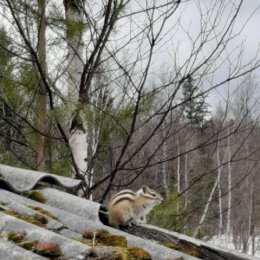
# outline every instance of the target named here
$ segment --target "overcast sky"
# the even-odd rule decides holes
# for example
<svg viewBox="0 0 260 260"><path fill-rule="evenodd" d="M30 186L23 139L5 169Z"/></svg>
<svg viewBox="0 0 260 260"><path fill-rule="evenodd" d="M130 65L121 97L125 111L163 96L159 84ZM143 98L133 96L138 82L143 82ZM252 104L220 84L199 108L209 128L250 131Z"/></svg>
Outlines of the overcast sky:
<svg viewBox="0 0 260 260"><path fill-rule="evenodd" d="M260 0L245 0L243 4L239 15L237 18L234 29L238 31L244 26L243 30L240 34L228 47L230 50L240 46L243 44L244 45L243 62L245 63L255 57L259 47L260 41ZM210 93L208 100L211 104L213 106L222 99L227 96L227 92L235 89L238 84L243 80L239 79L238 81L231 83L230 89L226 84L216 90ZM186 23L190 23L189 18L194 21L196 18L194 15L194 11L193 6L196 0L186 2L184 22L186 19ZM260 87L258 83L260 80L260 68L253 73L253 75L255 78L254 83L257 84L256 91L256 95L260 95ZM220 74L225 74L224 67L216 74L216 81L223 76ZM196 22L192 22L194 23L194 29L196 32ZM232 1L237 3L240 1L234 0ZM201 0L204 2L208 0ZM199 29L197 25L198 31ZM260 57L260 55L257 56ZM234 59L235 62L235 56Z"/></svg>

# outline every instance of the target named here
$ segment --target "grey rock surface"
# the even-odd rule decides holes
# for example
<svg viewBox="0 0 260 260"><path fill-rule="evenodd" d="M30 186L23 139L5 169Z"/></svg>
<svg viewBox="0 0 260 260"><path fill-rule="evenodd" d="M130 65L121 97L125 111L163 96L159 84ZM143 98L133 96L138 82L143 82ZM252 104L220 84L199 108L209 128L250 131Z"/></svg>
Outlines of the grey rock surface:
<svg viewBox="0 0 260 260"><path fill-rule="evenodd" d="M64 177L42 172L37 172L30 170L17 168L4 165L0 164L0 183L5 184L10 189L15 192L19 193L27 191L34 189L35 186L42 181L48 182L49 183L56 184L69 189L77 187L82 181Z"/></svg>
<svg viewBox="0 0 260 260"><path fill-rule="evenodd" d="M0 239L0 259L3 260L33 260L48 259L39 255L24 249L18 246L11 242Z"/></svg>

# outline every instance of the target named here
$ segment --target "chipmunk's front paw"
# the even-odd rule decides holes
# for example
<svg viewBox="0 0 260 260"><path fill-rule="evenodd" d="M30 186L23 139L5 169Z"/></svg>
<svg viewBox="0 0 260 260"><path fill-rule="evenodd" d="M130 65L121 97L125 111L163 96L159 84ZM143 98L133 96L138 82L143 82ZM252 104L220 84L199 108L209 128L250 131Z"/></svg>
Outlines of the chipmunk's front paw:
<svg viewBox="0 0 260 260"><path fill-rule="evenodd" d="M129 223L129 225L130 227L138 224L138 221L134 219Z"/></svg>
<svg viewBox="0 0 260 260"><path fill-rule="evenodd" d="M138 224L146 224L147 222L146 223L146 218L143 216L141 216L138 221Z"/></svg>

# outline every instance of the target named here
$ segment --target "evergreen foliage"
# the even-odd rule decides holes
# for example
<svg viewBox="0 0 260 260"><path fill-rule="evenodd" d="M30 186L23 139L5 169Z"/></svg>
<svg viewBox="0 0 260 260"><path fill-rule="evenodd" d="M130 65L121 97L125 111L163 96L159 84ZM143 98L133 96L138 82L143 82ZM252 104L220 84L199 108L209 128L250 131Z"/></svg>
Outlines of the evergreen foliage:
<svg viewBox="0 0 260 260"><path fill-rule="evenodd" d="M205 122L205 117L208 112L207 107L207 105L205 99L205 95L200 92L192 77L190 76L184 83L182 87L182 92L183 96L182 100L183 104L182 105L182 109L183 117L189 122L193 125L197 126L202 127Z"/></svg>
<svg viewBox="0 0 260 260"><path fill-rule="evenodd" d="M148 222L154 225L162 227L168 229L172 230L177 231L183 230L186 224L186 218L188 210L184 208L184 204L183 197L179 194L176 192L171 192L167 197L166 201L161 204L153 209L149 215L148 218Z"/></svg>

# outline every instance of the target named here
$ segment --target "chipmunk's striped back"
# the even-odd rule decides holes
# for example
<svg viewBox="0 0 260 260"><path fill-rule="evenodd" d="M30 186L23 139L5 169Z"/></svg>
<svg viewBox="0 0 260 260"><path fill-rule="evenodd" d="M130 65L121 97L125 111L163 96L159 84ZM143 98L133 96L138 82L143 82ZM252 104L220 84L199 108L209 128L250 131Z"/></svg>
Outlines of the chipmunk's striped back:
<svg viewBox="0 0 260 260"><path fill-rule="evenodd" d="M124 200L133 201L134 201L136 194L135 192L129 189L125 189L127 190L123 190L119 192L112 196L112 198L111 198L109 203L109 207L113 206Z"/></svg>

